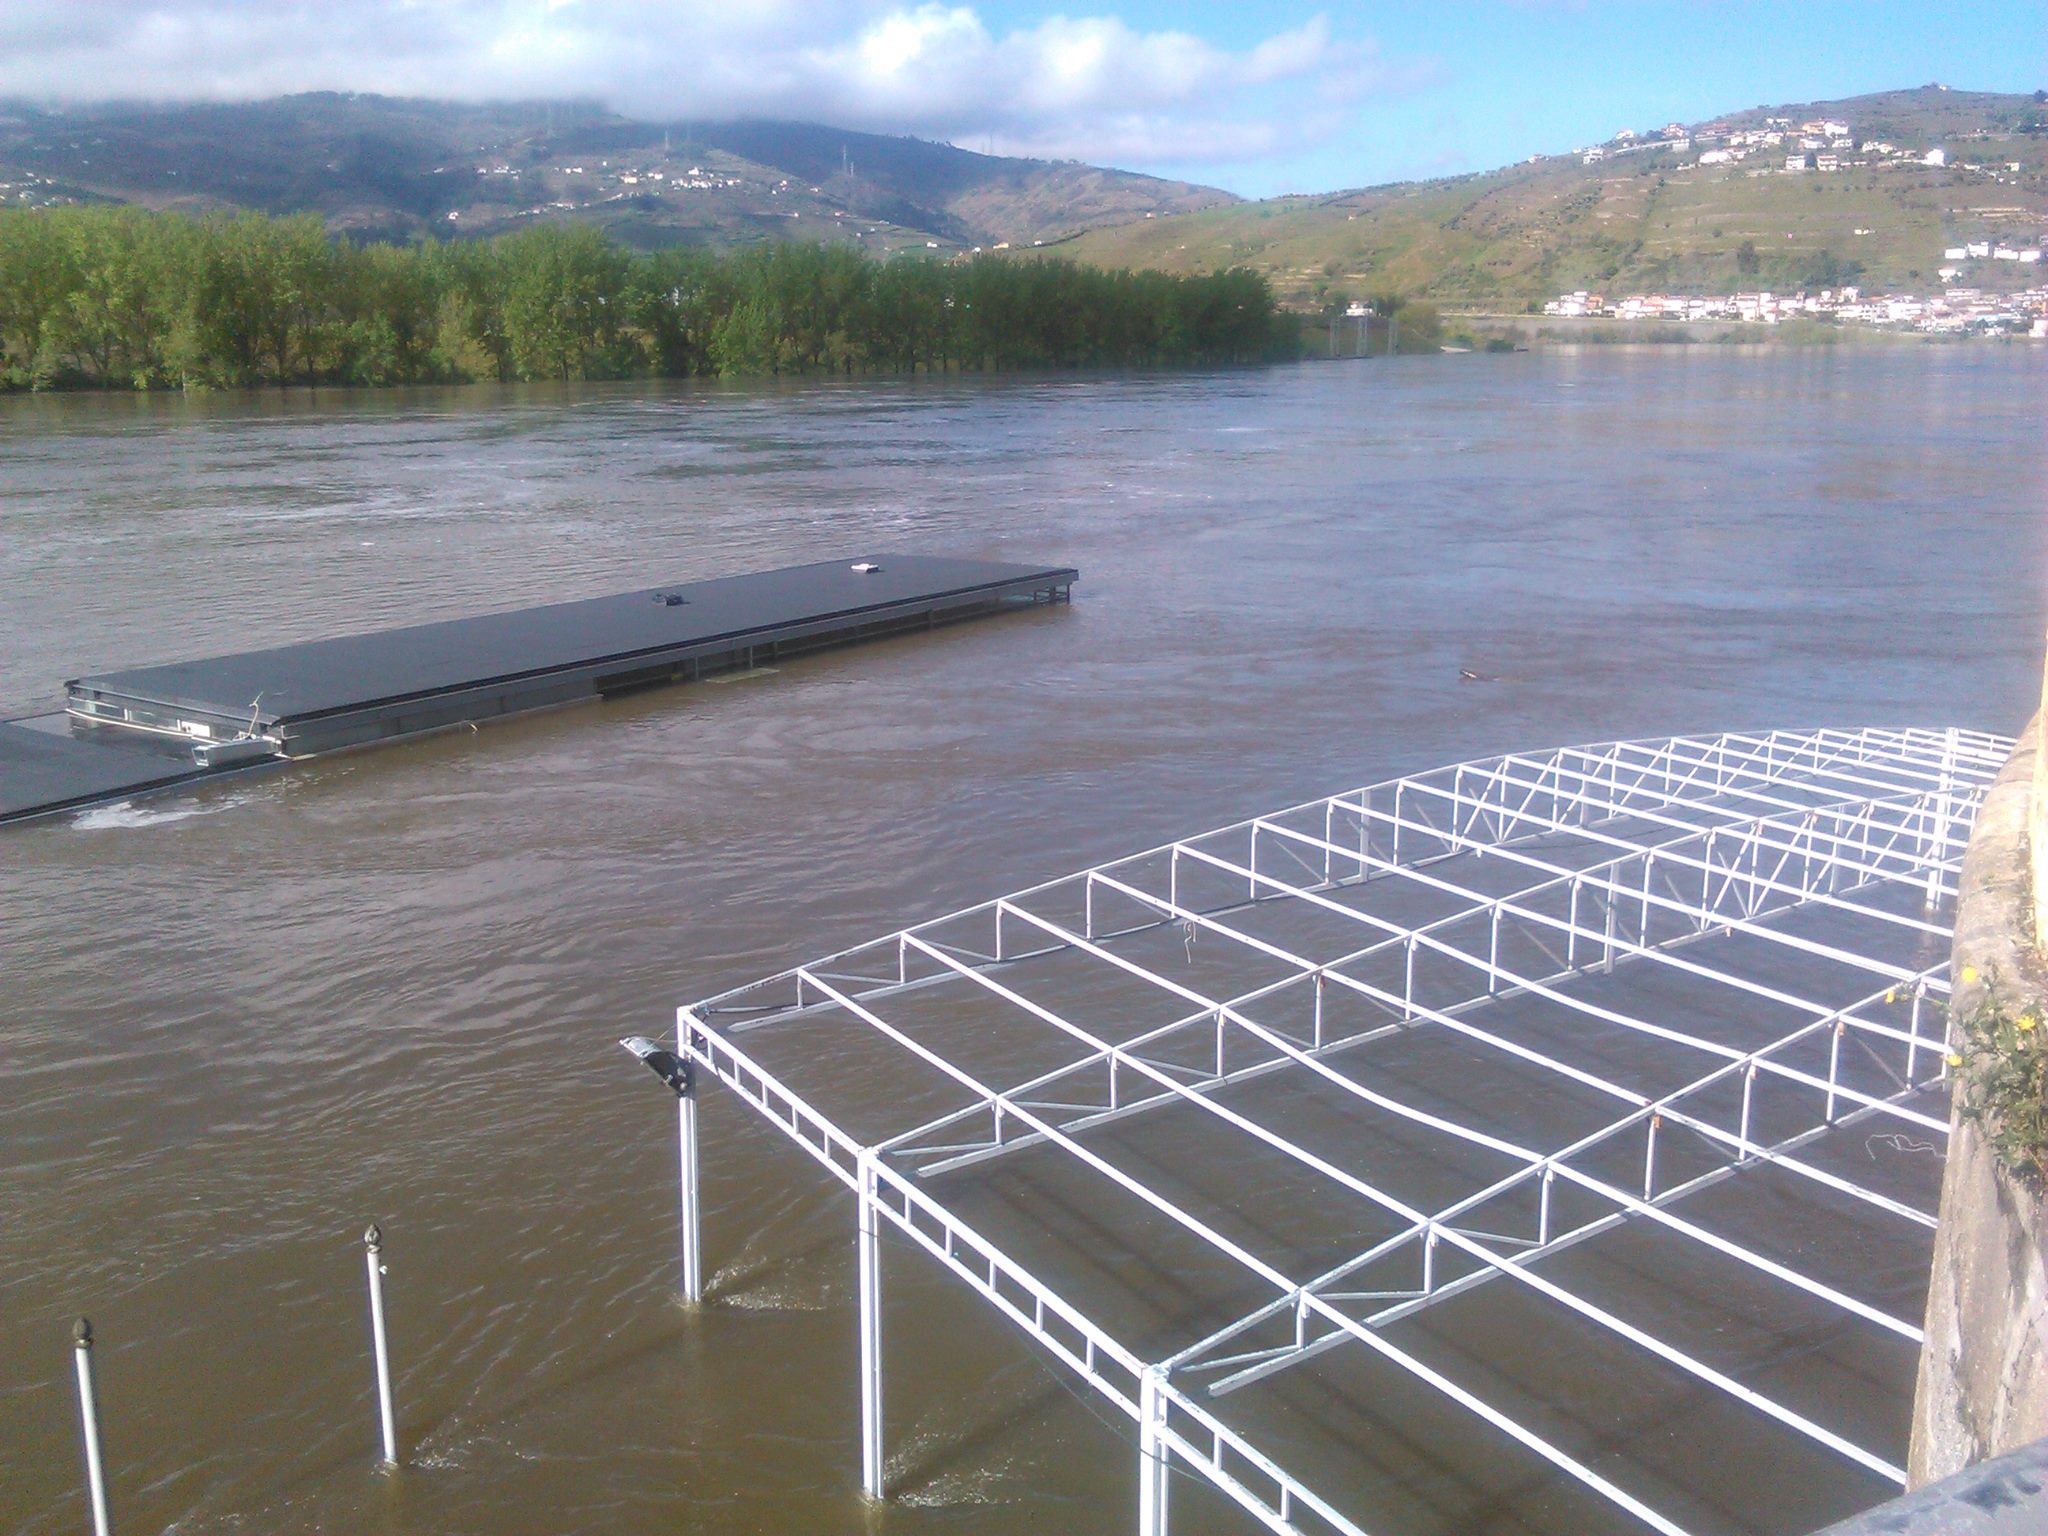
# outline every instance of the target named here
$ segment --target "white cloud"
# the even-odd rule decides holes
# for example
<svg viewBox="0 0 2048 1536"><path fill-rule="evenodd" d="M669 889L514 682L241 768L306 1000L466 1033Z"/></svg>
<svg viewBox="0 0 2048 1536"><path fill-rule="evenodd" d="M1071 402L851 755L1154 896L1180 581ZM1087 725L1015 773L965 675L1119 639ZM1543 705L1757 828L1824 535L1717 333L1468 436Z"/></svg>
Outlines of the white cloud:
<svg viewBox="0 0 2048 1536"><path fill-rule="evenodd" d="M1345 106L1414 84L1414 68L1385 62L1368 40L1342 37L1319 15L1235 50L1178 29L1142 30L1113 15L1057 15L998 31L970 4L843 0L361 0L342 5L283 0L5 0L0 5L0 94L75 101L114 98L240 99L320 88L459 98L593 96L621 111L648 117L788 117L1126 164L1240 163L1301 150L1341 129Z"/></svg>

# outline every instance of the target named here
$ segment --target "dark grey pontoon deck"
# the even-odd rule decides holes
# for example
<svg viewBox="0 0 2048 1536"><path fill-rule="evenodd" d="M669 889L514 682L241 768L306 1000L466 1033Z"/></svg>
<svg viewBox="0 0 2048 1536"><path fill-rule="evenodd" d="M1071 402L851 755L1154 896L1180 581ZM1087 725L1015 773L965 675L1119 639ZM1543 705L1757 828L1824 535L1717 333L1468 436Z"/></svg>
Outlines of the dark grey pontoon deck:
<svg viewBox="0 0 2048 1536"><path fill-rule="evenodd" d="M881 554L309 642L215 658L95 674L68 682L67 712L93 732L176 746L177 757L108 749L60 738L25 743L19 738L46 734L15 727L0 735L0 820L46 812L172 782L257 756L300 757L756 664L788 654L1066 597L1079 573L1069 568L895 554Z"/></svg>
<svg viewBox="0 0 2048 1536"><path fill-rule="evenodd" d="M138 748L82 740L60 730L56 731L13 722L0 722L0 822L26 815L44 814L153 791L201 776L206 772L190 759Z"/></svg>

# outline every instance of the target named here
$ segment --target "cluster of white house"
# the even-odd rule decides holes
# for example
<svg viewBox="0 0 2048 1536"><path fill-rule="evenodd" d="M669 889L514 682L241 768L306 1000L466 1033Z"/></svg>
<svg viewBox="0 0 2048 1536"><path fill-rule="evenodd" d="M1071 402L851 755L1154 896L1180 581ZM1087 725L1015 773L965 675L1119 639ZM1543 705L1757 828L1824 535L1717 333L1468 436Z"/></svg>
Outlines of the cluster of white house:
<svg viewBox="0 0 2048 1536"><path fill-rule="evenodd" d="M510 217L529 218L560 212L575 211L650 193L729 190L747 187L746 179L693 165L686 168L673 164L665 166L623 165L614 168L608 159L594 165L574 162L521 168L502 159L475 165L475 174L481 178L558 178L562 190L571 194L516 210ZM460 223L465 215L460 211L451 211L445 216L450 223ZM495 210L485 212L487 219L501 216ZM577 196L586 186L591 190ZM773 186L771 194L782 189Z"/></svg>
<svg viewBox="0 0 2048 1536"><path fill-rule="evenodd" d="M614 163L607 159L595 162L546 164L522 168L502 159L475 164L477 177L533 178L564 194L505 214L491 208L471 211L471 219L534 218L556 213L582 211L651 194L742 191L779 199L797 190L789 177L758 181L693 164L685 167L678 161L654 164ZM838 208L830 213L857 240L879 240L888 248L900 242L894 232L879 225L860 229L861 217ZM446 220L459 224L466 218L462 211L449 211ZM784 217L801 219L802 210L791 209ZM808 193L822 195L824 188L812 184ZM939 250L940 242L926 240L925 247ZM993 249L1009 249L1007 241Z"/></svg>
<svg viewBox="0 0 2048 1536"><path fill-rule="evenodd" d="M686 168L651 166L624 166L614 169L607 159L594 168L581 163L530 168L540 175L552 174L563 177L594 177L600 184L609 183L618 187L679 190L711 190L736 188L745 184L743 178L717 173L695 165ZM477 165L474 172L480 177L522 177L528 171L501 160Z"/></svg>
<svg viewBox="0 0 2048 1536"><path fill-rule="evenodd" d="M0 181L0 205L11 203L31 207L42 207L73 203L76 199L54 192L54 184L49 179L33 173L24 172L20 181Z"/></svg>
<svg viewBox="0 0 2048 1536"><path fill-rule="evenodd" d="M1944 260L1952 262L1987 259L2028 264L2038 263L2042 258L2042 251L2039 246L2029 247L1983 241L1945 248Z"/></svg>
<svg viewBox="0 0 2048 1536"><path fill-rule="evenodd" d="M2005 334L2048 338L2048 286L2007 294L1992 294L1976 288L1954 287L1930 299L1908 295L1865 295L1855 286L1785 294L1760 291L1717 297L1645 294L1614 298L1580 289L1544 304L1544 315L1568 318L1596 316L1669 322L1728 321L1773 325L1798 317L1826 317L1837 321L1946 334Z"/></svg>
<svg viewBox="0 0 2048 1536"><path fill-rule="evenodd" d="M1834 119L1815 119L1797 122L1785 117L1768 117L1758 127L1737 127L1725 122L1710 123L1693 130L1674 122L1653 133L1624 129L1605 144L1579 148L1572 153L1589 166L1613 157L1656 150L1680 153L1699 151L1691 165L1706 166L1729 165L1752 159L1773 162L1751 174L1781 168L1785 173L1832 172L1851 167L1883 163L1947 166L1947 152L1939 146L1923 150L1901 147L1883 139L1858 139L1849 123ZM1960 167L1998 176L2019 171L2018 164L1971 166Z"/></svg>

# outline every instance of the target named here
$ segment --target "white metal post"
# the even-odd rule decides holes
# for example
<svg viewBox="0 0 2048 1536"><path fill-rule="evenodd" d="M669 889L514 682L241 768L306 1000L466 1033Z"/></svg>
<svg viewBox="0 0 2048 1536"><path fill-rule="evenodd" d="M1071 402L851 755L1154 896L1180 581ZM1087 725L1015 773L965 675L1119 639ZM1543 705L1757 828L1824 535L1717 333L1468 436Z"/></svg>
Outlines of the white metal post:
<svg viewBox="0 0 2048 1536"><path fill-rule="evenodd" d="M384 1464L396 1466L399 1460L389 1357L383 1289L382 1236L380 1228L374 1222L366 1230L364 1236L383 1455Z"/></svg>
<svg viewBox="0 0 2048 1536"><path fill-rule="evenodd" d="M696 1091L694 1073L678 1093L679 1196L681 1291L685 1302L694 1306L702 1300L701 1216ZM677 1055L686 1065L693 1061L689 1051L689 1025L685 1010L677 1010Z"/></svg>
<svg viewBox="0 0 2048 1536"><path fill-rule="evenodd" d="M1925 884L1925 907L1930 913L1938 908L1942 890L1941 861L1946 857L1948 844L1948 765L1944 763L1943 787L1930 807L1929 867Z"/></svg>
<svg viewBox="0 0 2048 1536"><path fill-rule="evenodd" d="M1139 1536L1168 1536L1168 1485L1171 1453L1159 1434L1164 1423L1166 1399L1160 1389L1161 1380L1160 1367L1146 1368L1140 1377L1139 1410L1140 1457L1139 1476Z"/></svg>
<svg viewBox="0 0 2048 1536"><path fill-rule="evenodd" d="M80 1317L73 1326L75 1362L83 1428L84 1446L94 1536L110 1536L111 1529L105 1481L93 1359L93 1332L88 1318Z"/></svg>
<svg viewBox="0 0 2048 1536"><path fill-rule="evenodd" d="M684 1301L693 1305L702 1300L701 1222L699 1180L696 1091L693 1084L678 1095L681 1289Z"/></svg>
<svg viewBox="0 0 2048 1536"><path fill-rule="evenodd" d="M883 1498L883 1393L881 1337L880 1250L874 1171L869 1155L861 1159L857 1264L860 1344L862 1460L862 1487L871 1499Z"/></svg>

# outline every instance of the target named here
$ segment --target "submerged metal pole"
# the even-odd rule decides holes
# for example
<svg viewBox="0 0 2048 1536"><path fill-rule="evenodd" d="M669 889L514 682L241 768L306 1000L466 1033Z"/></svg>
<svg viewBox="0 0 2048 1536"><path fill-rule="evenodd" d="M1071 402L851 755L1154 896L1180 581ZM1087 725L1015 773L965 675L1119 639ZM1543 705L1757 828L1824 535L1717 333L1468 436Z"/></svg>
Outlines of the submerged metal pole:
<svg viewBox="0 0 2048 1536"><path fill-rule="evenodd" d="M1164 1399L1159 1389L1161 1377L1158 1367L1150 1367L1140 1377L1139 1412L1140 1455L1139 1478L1139 1536L1167 1536L1169 1453L1159 1433L1164 1417Z"/></svg>
<svg viewBox="0 0 2048 1536"><path fill-rule="evenodd" d="M82 1316L76 1320L73 1330L75 1363L80 1400L89 1495L95 1536L110 1536L111 1529L105 1481L93 1359L93 1331L88 1319Z"/></svg>
<svg viewBox="0 0 2048 1536"><path fill-rule="evenodd" d="M645 1037L632 1036L619 1043L657 1075L677 1096L680 1204L680 1288L685 1302L695 1304L702 1300L701 1222L698 1169L696 1074L688 1053L690 1024L687 1009L677 1010L677 1050L672 1053Z"/></svg>
<svg viewBox="0 0 2048 1536"><path fill-rule="evenodd" d="M701 1243L696 1091L693 1081L678 1094L680 1176L681 1287L684 1300L692 1305L701 1302L702 1295Z"/></svg>
<svg viewBox="0 0 2048 1536"><path fill-rule="evenodd" d="M681 1009L677 1021L677 1054L675 1071L667 1078L678 1099L681 1291L685 1302L694 1305L702 1300L701 1217L695 1075L687 1056L688 1025Z"/></svg>
<svg viewBox="0 0 2048 1536"><path fill-rule="evenodd" d="M384 1463L394 1466L399 1462L383 1292L382 1237L380 1228L373 1222L364 1233L366 1260Z"/></svg>
<svg viewBox="0 0 2048 1536"><path fill-rule="evenodd" d="M880 1294L880 1245L872 1163L864 1158L861 1169L857 1260L859 1301L862 1453L862 1487L869 1498L883 1498L883 1397Z"/></svg>

